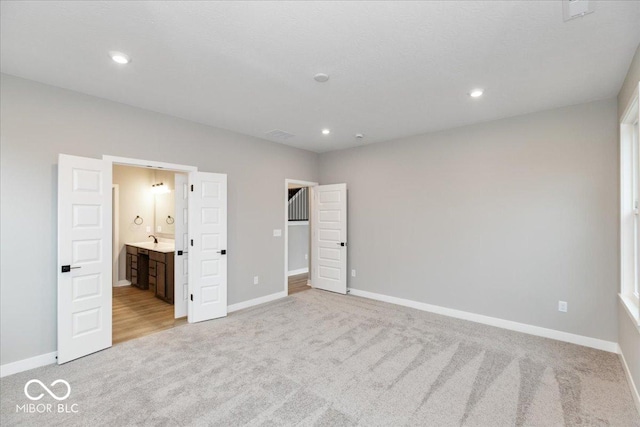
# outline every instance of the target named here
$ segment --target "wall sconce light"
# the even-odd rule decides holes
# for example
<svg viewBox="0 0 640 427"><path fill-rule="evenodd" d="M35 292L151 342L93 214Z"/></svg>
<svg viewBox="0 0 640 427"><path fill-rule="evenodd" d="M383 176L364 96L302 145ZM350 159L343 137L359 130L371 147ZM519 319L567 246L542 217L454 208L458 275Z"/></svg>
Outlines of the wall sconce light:
<svg viewBox="0 0 640 427"><path fill-rule="evenodd" d="M153 184L151 189L153 194L162 194L169 193L170 191L168 187L161 182L162 183Z"/></svg>

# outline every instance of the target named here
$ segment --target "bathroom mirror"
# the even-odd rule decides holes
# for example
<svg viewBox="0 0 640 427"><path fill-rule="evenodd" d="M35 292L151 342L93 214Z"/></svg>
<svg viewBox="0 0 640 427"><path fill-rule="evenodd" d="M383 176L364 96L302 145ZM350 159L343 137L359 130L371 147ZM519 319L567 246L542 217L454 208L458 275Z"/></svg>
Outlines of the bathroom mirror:
<svg viewBox="0 0 640 427"><path fill-rule="evenodd" d="M168 235L172 238L174 237L175 229L175 195L173 189L169 192L155 195L155 232L164 235Z"/></svg>

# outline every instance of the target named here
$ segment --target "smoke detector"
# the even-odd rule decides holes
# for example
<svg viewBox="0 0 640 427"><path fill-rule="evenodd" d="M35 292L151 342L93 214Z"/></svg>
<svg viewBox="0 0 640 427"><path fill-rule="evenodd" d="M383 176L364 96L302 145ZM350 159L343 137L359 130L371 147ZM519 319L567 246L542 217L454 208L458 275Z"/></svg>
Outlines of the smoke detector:
<svg viewBox="0 0 640 427"><path fill-rule="evenodd" d="M364 134L360 133L356 133L358 134L355 134L355 138L361 140L364 138Z"/></svg>
<svg viewBox="0 0 640 427"><path fill-rule="evenodd" d="M323 83L329 80L329 75L328 75L324 73L319 73L314 76L314 80L318 82Z"/></svg>

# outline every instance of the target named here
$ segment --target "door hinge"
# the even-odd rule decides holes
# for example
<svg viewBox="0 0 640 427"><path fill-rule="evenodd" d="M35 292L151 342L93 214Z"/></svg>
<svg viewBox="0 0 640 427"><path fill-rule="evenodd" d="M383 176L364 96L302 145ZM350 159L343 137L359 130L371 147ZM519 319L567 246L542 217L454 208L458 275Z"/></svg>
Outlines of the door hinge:
<svg viewBox="0 0 640 427"><path fill-rule="evenodd" d="M193 298L193 294L190 294L190 300L193 301L194 299Z"/></svg>
<svg viewBox="0 0 640 427"><path fill-rule="evenodd" d="M194 245L194 241L192 238L190 241L191 246L193 247Z"/></svg>
<svg viewBox="0 0 640 427"><path fill-rule="evenodd" d="M190 187L192 193L194 191L194 187L193 183Z"/></svg>

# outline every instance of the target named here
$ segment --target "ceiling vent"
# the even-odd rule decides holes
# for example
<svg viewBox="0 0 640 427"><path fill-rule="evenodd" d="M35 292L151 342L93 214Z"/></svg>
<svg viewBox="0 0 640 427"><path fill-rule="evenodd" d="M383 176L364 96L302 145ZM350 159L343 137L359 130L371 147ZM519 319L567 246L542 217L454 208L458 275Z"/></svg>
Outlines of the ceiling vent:
<svg viewBox="0 0 640 427"><path fill-rule="evenodd" d="M563 17L565 22L573 19L582 17L586 15L594 12L595 4L595 0L562 0L563 8Z"/></svg>
<svg viewBox="0 0 640 427"><path fill-rule="evenodd" d="M275 129L265 133L266 136L272 138L280 139L284 140L289 139L296 136L292 134L282 130Z"/></svg>

